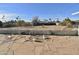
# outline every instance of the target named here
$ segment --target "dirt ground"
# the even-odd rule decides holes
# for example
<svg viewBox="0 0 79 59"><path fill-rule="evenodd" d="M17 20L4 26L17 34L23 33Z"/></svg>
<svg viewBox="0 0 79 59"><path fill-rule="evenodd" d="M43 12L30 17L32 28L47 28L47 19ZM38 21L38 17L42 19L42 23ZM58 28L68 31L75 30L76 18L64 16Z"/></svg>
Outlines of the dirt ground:
<svg viewBox="0 0 79 59"><path fill-rule="evenodd" d="M42 42L38 41L37 42L29 40L34 38L29 38L32 36L28 35L10 35L12 36L6 35L0 35L0 55L79 55L79 36L48 36L48 39L44 39Z"/></svg>

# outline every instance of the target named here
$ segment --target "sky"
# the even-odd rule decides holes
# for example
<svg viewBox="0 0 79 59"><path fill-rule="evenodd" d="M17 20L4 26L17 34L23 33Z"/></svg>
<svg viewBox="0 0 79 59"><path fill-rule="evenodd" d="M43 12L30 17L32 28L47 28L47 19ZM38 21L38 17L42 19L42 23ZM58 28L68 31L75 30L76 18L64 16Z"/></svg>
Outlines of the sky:
<svg viewBox="0 0 79 59"><path fill-rule="evenodd" d="M63 20L64 18L68 17L74 20L79 20L79 4L77 3L0 3L0 17L1 19L4 14L6 19L7 17L8 21L10 19L14 19L18 16L22 19L28 21L29 21L33 18L31 17L38 16L39 16L40 19L47 19L51 18L52 20L56 20L54 19L59 18L59 20Z"/></svg>

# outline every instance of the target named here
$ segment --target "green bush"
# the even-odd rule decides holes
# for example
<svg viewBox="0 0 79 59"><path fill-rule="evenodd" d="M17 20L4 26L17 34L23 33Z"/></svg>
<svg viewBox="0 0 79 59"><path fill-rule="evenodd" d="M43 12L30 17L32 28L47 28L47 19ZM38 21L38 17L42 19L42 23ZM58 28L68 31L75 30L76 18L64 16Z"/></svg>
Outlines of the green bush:
<svg viewBox="0 0 79 59"><path fill-rule="evenodd" d="M65 19L61 24L61 25L69 27L72 27L72 22L69 18L65 18Z"/></svg>

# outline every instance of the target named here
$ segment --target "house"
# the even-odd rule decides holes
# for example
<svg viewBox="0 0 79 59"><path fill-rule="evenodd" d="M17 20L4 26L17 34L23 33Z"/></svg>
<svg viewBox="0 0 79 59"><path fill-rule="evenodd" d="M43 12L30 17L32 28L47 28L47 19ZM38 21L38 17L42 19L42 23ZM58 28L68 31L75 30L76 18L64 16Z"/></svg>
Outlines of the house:
<svg viewBox="0 0 79 59"><path fill-rule="evenodd" d="M78 28L79 24L79 21L72 21L72 24L74 28Z"/></svg>

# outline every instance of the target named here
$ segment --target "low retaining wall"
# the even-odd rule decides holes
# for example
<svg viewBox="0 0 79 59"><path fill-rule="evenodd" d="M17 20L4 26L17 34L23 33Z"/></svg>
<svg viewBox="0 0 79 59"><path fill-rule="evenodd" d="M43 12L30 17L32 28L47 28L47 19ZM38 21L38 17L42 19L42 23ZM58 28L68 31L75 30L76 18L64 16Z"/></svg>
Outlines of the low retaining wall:
<svg viewBox="0 0 79 59"><path fill-rule="evenodd" d="M13 34L18 35L16 34L22 35L20 34L25 35L52 35L65 36L78 36L78 30L70 31L64 30L66 31L62 30L64 31L59 30L55 31L49 30L0 30L0 34Z"/></svg>
<svg viewBox="0 0 79 59"><path fill-rule="evenodd" d="M57 35L60 36L58 35L63 36L78 36L78 31L76 30L74 31L53 31L53 35Z"/></svg>

